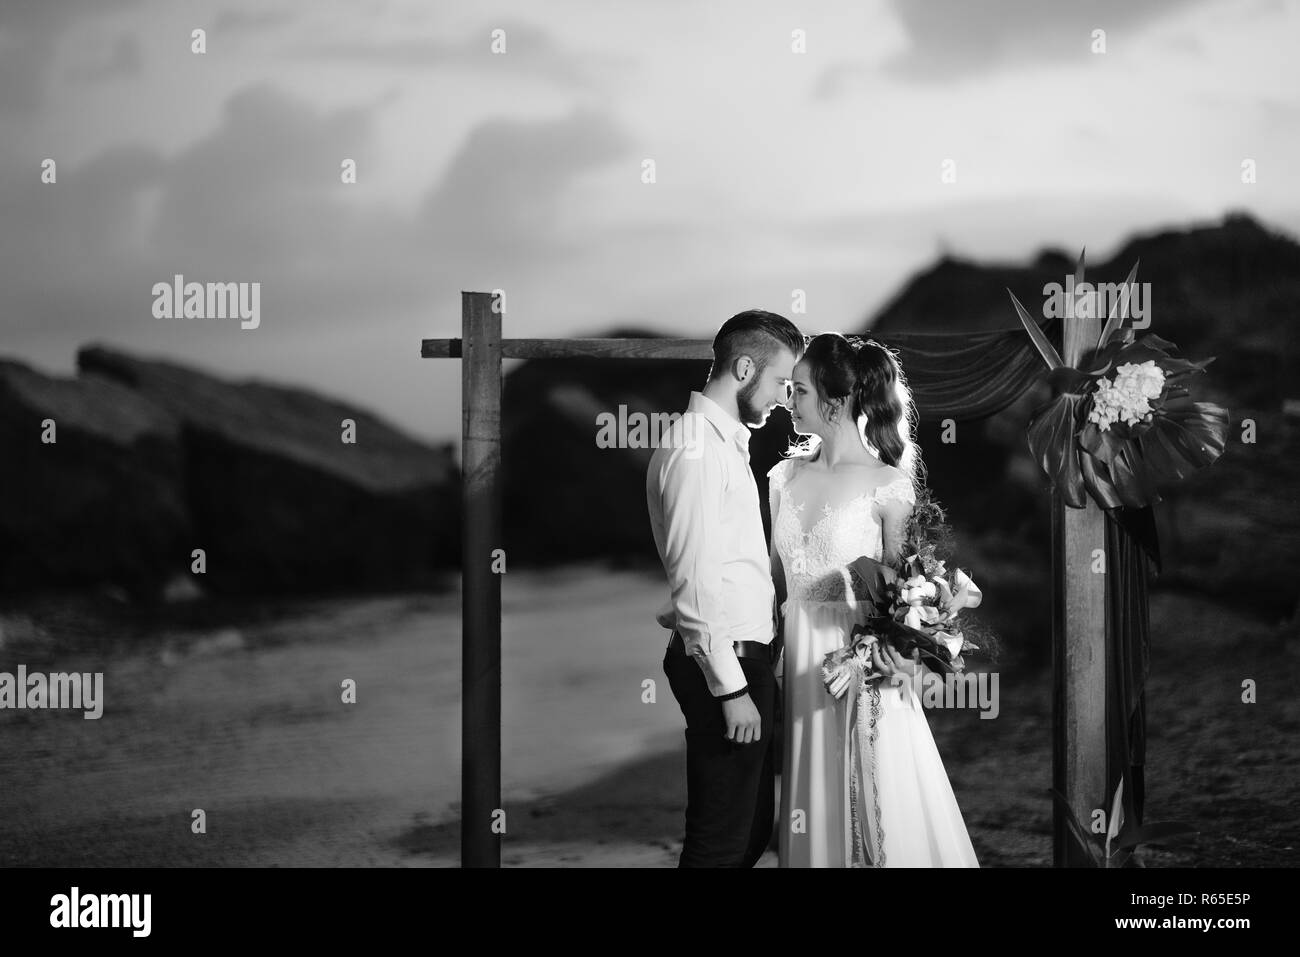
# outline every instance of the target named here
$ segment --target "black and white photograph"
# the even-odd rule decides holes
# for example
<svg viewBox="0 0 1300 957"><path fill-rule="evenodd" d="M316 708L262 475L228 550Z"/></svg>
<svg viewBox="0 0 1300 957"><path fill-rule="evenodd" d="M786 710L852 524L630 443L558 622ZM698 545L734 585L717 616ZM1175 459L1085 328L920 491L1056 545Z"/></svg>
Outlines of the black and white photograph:
<svg viewBox="0 0 1300 957"><path fill-rule="evenodd" d="M1003 896L971 870L1126 870L1160 891L1116 897L1090 914L1104 926L1247 931L1253 901L1233 875L1300 865L1300 695L1300 359L1300 4L1296 0L683 2L331 0L0 0L0 879L66 868L50 906L22 923L148 936L148 895L112 908L98 872L255 873L273 869L928 869L943 901ZM1023 881L1030 902L1063 874Z"/></svg>

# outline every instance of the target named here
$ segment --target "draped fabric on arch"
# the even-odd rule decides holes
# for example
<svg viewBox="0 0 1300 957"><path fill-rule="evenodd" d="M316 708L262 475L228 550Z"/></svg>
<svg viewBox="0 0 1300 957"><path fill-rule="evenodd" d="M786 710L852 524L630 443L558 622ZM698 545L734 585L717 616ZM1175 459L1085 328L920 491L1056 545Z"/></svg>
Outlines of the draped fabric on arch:
<svg viewBox="0 0 1300 957"><path fill-rule="evenodd" d="M1155 528L1153 510L1119 507L1107 510L1105 543L1107 612L1106 616L1107 662L1106 740L1107 744L1106 778L1109 798L1123 779L1125 811L1138 826L1143 821L1146 712L1144 692L1149 662L1149 558L1148 543L1154 542Z"/></svg>
<svg viewBox="0 0 1300 957"><path fill-rule="evenodd" d="M1045 368L1043 360L1022 328L972 333L870 333L871 338L895 350L906 376L918 414L922 419L949 418L960 421L984 418L1000 412L1012 403L1040 378ZM1059 345L1059 320L1051 319L1041 324L1044 332Z"/></svg>
<svg viewBox="0 0 1300 957"><path fill-rule="evenodd" d="M1125 805L1138 823L1142 822L1145 754L1145 687L1149 658L1148 559L1160 566L1151 509L1118 508L1106 509L1107 611L1107 794L1096 796L1106 808L1121 778L1125 780ZM1022 328L976 333L869 333L871 338L897 351L920 419L973 420L991 416L1007 408L1045 373L1044 361ZM1044 331L1060 352L1060 322L1054 318L1041 323Z"/></svg>

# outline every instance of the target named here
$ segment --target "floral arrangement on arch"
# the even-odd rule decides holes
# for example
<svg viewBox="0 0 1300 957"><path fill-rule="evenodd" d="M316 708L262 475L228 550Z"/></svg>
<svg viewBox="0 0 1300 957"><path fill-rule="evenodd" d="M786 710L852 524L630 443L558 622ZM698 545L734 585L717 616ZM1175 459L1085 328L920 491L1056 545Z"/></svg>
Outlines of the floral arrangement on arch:
<svg viewBox="0 0 1300 957"><path fill-rule="evenodd" d="M1176 345L1149 332L1133 340L1134 330L1126 327L1129 295L1116 302L1091 355L1086 354L1078 369L1067 365L1013 293L1008 292L1021 322L1048 366L1054 397L1031 418L1026 435L1033 455L1070 507L1083 508L1088 494L1103 508L1151 506L1160 500L1158 488L1181 480L1214 462L1225 449L1229 412L1216 404L1194 400L1188 386L1214 359L1191 361L1181 356ZM1125 293L1132 287L1138 264L1134 265L1123 285ZM1081 254L1076 275L1076 286L1083 283L1083 258Z"/></svg>

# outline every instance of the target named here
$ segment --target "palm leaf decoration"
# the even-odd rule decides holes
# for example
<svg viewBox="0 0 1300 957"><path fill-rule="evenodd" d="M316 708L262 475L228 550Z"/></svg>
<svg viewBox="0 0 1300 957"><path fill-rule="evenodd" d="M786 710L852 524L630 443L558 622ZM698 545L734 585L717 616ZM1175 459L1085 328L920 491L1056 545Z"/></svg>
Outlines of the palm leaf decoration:
<svg viewBox="0 0 1300 957"><path fill-rule="evenodd" d="M1047 377L1054 397L1031 418L1026 434L1032 454L1069 507L1082 508L1090 495L1102 508L1151 506L1160 500L1159 487L1183 480L1218 459L1225 449L1229 418L1227 410L1213 403L1193 401L1186 382L1203 371L1214 359L1195 361L1182 358L1174 344L1151 333L1129 343L1122 334L1128 317L1130 297L1138 266L1134 263L1099 338L1097 349L1079 368L1068 367L1024 306L1008 291L1019 320L1048 367ZM1089 420L1098 381L1126 364L1140 365L1151 362L1165 375L1163 393L1151 403L1151 417L1132 425L1118 422L1103 430ZM1076 285L1084 282L1084 254L1082 250L1075 271Z"/></svg>
<svg viewBox="0 0 1300 957"><path fill-rule="evenodd" d="M1086 856L1090 866L1102 868L1122 867L1129 859L1138 845L1187 837L1199 833L1195 828L1183 822L1171 821L1151 822L1140 827L1125 818L1123 796L1124 781L1122 777L1113 796L1108 829L1104 835L1092 833L1079 821L1064 794L1054 788L1047 789L1056 806L1063 816L1069 832Z"/></svg>

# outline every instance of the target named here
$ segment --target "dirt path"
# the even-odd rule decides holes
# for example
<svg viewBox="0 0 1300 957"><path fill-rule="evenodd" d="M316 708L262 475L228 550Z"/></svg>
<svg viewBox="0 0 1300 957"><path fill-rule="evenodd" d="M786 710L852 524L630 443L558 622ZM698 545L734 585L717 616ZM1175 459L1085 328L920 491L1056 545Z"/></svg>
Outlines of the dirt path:
<svg viewBox="0 0 1300 957"><path fill-rule="evenodd" d="M459 788L459 607L456 595L324 599L141 627L90 622L73 611L1 615L0 669L104 670L107 702L98 722L67 711L0 711L0 865L417 866L458 864L455 806ZM659 590L641 574L570 570L512 577L505 606L504 775L509 825L502 852L506 866L673 866L678 852L685 781L679 712L658 670L660 634L651 622ZM1189 820L1203 829L1191 844L1146 849L1147 865L1222 866L1297 865L1300 843L1296 812L1299 656L1280 630L1215 604L1161 594L1153 604L1154 637L1149 705L1148 818ZM999 718L981 721L976 711L930 711L931 724L983 866L1050 865L1050 684L1046 674L1020 672L1003 669ZM1240 703L1242 678L1258 681L1258 704ZM340 681L357 681L357 705L340 703ZM191 833L191 811L206 811L207 834ZM646 677L661 682L654 704L641 697Z"/></svg>

